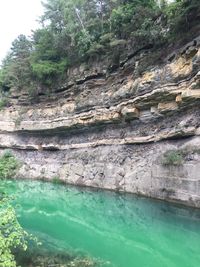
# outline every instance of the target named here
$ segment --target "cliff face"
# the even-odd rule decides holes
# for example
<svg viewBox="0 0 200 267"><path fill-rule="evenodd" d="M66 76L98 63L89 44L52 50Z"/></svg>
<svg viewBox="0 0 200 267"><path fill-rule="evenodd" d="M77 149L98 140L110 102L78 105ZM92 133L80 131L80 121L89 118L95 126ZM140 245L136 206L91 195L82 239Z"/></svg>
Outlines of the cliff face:
<svg viewBox="0 0 200 267"><path fill-rule="evenodd" d="M118 67L113 66L109 67L99 63L89 68L83 65L69 71L69 80L63 88L59 88L49 95L40 94L38 103L29 105L27 100L28 95L21 92L17 94L13 92L10 97L11 107L0 111L0 141L1 153L8 148L23 162L16 177L27 178L53 179L58 177L68 183L135 193L156 198L185 203L185 204L200 207L200 78L200 38L197 38L190 43L166 57L160 63L156 64L159 55L152 52L151 49L145 48L128 56Z"/></svg>

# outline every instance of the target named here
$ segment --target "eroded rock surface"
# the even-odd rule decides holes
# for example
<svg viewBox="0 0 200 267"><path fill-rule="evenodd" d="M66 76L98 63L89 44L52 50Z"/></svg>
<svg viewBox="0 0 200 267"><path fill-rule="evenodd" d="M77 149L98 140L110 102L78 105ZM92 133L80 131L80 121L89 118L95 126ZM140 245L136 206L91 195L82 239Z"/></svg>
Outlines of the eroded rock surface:
<svg viewBox="0 0 200 267"><path fill-rule="evenodd" d="M0 111L0 140L1 154L6 149L12 149L23 164L17 176L23 178L53 179L57 177L68 183L135 193L157 198L180 202L200 208L200 154L196 148L200 145L200 37L196 39L179 50L169 55L158 66L156 63L141 71L142 61L147 60L149 55L152 51L144 51L128 59L120 64L119 68L111 72L104 66L86 69L82 66L69 71L69 80L64 86L48 96L40 94L37 104L29 104L27 93L12 93L10 97L11 106ZM170 150L177 151L186 148L188 152L180 165L164 165L162 160L165 152Z"/></svg>

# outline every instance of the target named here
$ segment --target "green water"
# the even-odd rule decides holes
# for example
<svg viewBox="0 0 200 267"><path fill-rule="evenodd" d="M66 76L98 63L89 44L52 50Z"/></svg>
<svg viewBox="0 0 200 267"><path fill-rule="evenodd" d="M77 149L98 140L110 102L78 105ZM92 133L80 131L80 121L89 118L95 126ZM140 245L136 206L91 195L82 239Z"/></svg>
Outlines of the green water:
<svg viewBox="0 0 200 267"><path fill-rule="evenodd" d="M125 267L200 267L200 211L181 207L166 203L143 198L138 198L132 195L128 195L116 194L111 192L95 191L35 181L9 181L6 186L8 192L16 194L17 211L21 224L30 232L37 236L45 245L50 250L59 250L61 249L73 251L78 254L84 254L101 260L107 262L106 266Z"/></svg>

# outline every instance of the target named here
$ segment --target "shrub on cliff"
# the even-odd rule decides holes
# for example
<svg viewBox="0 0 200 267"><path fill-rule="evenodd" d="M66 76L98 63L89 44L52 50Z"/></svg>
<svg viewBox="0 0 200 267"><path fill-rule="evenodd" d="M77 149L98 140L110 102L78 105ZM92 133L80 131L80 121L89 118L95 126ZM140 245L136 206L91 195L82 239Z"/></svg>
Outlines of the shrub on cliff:
<svg viewBox="0 0 200 267"><path fill-rule="evenodd" d="M19 167L19 163L18 161L10 151L8 149L0 158L0 179L4 179L13 178L16 173L16 172Z"/></svg>
<svg viewBox="0 0 200 267"><path fill-rule="evenodd" d="M178 166L182 165L182 164L184 160L183 153L182 155L181 151L175 150L168 150L170 151L166 151L163 156L162 164L166 166Z"/></svg>

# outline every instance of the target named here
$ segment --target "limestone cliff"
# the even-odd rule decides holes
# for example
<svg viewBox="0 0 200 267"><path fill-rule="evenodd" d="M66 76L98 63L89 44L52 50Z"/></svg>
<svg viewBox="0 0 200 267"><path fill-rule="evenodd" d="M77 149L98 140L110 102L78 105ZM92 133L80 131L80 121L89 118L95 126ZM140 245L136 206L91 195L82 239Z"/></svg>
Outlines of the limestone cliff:
<svg viewBox="0 0 200 267"><path fill-rule="evenodd" d="M97 63L90 67L83 65L70 70L68 74L69 79L62 88L58 88L52 93L48 95L39 94L37 103L29 104L27 93L12 93L9 99L11 106L0 111L0 139L1 153L8 148L13 150L22 163L17 177L26 178L52 179L58 177L68 183L135 193L151 197L184 203L193 206L200 207L200 77L200 36L183 47L167 55L167 51L162 51L158 54L147 47L134 52L121 62L119 67ZM170 151L182 158L178 163L171 155L166 153Z"/></svg>

